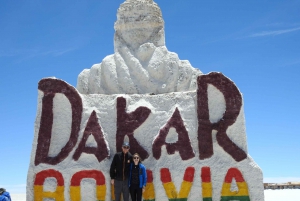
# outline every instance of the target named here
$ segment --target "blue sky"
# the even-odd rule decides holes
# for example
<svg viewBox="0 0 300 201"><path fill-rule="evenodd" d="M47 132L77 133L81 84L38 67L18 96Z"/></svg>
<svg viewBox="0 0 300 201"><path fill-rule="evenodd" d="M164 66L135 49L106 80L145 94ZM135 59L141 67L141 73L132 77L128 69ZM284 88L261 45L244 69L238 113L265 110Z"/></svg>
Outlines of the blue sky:
<svg viewBox="0 0 300 201"><path fill-rule="evenodd" d="M281 1L276 0L246 1L218 1L176 0L172 1L156 0L162 10L165 23L166 45L169 50L178 53L180 60L189 60L193 66L198 68L205 74L214 71L221 72L235 82L243 95L249 153L261 168L267 181L300 180L300 125L299 121L300 107L300 4L299 0ZM97 0L81 1L40 1L36 0L20 1L0 0L0 57L1 77L0 81L1 91L0 102L1 142L0 151L1 155L0 184L12 192L25 192L26 179L34 131L34 124L37 106L37 84L41 78L52 76L62 79L76 87L77 75L85 68L89 68L96 63L100 63L105 56L113 53L113 25L116 19L116 10L124 0L101 1Z"/></svg>

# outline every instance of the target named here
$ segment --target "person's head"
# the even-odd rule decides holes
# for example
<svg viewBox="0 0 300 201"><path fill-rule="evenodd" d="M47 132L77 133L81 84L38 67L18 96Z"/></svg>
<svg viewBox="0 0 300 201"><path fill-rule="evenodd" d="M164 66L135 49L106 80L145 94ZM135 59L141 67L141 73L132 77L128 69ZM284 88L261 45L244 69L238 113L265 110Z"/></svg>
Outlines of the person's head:
<svg viewBox="0 0 300 201"><path fill-rule="evenodd" d="M141 163L141 159L139 154L137 153L136 152L133 156L133 160L135 164Z"/></svg>
<svg viewBox="0 0 300 201"><path fill-rule="evenodd" d="M127 154L130 148L129 142L124 142L122 146L122 152L126 154L126 152Z"/></svg>
<svg viewBox="0 0 300 201"><path fill-rule="evenodd" d="M5 188L0 188L0 195L1 195L7 190Z"/></svg>
<svg viewBox="0 0 300 201"><path fill-rule="evenodd" d="M117 20L114 25L115 31L115 44L124 40L124 44L129 45L134 49L138 48L139 46L148 42L152 43L156 46L161 46L165 45L164 26L164 19L163 21L161 10L157 4L151 0L127 0L121 4L117 12Z"/></svg>

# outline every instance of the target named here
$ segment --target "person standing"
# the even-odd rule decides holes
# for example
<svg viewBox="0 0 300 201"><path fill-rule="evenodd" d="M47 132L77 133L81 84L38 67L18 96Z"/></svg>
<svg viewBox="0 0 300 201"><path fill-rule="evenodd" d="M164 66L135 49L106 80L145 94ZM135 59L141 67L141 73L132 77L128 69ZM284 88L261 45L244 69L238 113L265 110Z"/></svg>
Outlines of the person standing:
<svg viewBox="0 0 300 201"><path fill-rule="evenodd" d="M128 183L129 167L132 160L132 156L129 152L130 146L128 142L124 142L122 146L122 152L120 152L116 153L111 164L110 169L111 184L114 186L115 201L120 201L121 194L123 194L123 200L125 201L129 201L129 192Z"/></svg>
<svg viewBox="0 0 300 201"><path fill-rule="evenodd" d="M9 192L5 191L7 190L3 188L0 188L0 201L11 201L11 198Z"/></svg>
<svg viewBox="0 0 300 201"><path fill-rule="evenodd" d="M130 193L132 201L141 201L142 199L142 194L145 190L145 188L147 181L147 177L146 170L145 166L141 163L141 161L140 157L138 153L135 153L133 156L133 163L130 164L129 177L129 185Z"/></svg>

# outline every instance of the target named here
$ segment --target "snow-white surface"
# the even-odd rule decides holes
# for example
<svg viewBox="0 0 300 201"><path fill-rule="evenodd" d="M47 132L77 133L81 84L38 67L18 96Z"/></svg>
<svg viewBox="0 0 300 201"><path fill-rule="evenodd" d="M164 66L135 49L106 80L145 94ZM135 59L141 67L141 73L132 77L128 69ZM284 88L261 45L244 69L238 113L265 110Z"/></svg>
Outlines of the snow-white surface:
<svg viewBox="0 0 300 201"><path fill-rule="evenodd" d="M11 194L11 199L14 201L26 201L26 194Z"/></svg>
<svg viewBox="0 0 300 201"><path fill-rule="evenodd" d="M300 189L286 189L284 190L266 190L264 191L265 195L265 201L300 201ZM11 195L13 201L26 201L26 194L13 194Z"/></svg>
<svg viewBox="0 0 300 201"><path fill-rule="evenodd" d="M92 111L95 111L109 149L112 157L115 153L116 129L117 110L116 106L118 97L122 97L126 99L127 109L127 113L135 111L138 107L143 106L150 109L151 113L147 119L135 132L134 137L149 154L149 157L143 161L144 165L153 172L154 178L155 190L158 200L167 200L166 194L159 176L161 168L169 168L172 175L177 175L173 179L174 184L178 190L181 185L184 172L187 167L195 167L195 173L194 182L189 195L189 200L196 200L200 197L198 193L201 185L200 171L202 167L207 166L211 168L212 182L215 190L213 194L215 198L220 196L224 178L229 168L236 167L242 172L244 178L248 185L250 197L254 201L262 201L263 181L261 169L255 163L253 159L249 156L241 162L237 162L228 154L223 149L218 143L216 137L216 131L213 132L213 145L214 155L208 159L200 161L199 159L197 109L197 91L191 91L189 92L179 92L157 95L142 94L130 95L106 95L100 94L86 95L80 94L83 105L83 109L79 135L77 142L74 148L64 160L55 166L55 170L60 171L63 175L66 189L69 189L71 178L77 172L90 169L99 170L104 174L105 178L109 178L109 168L113 157L105 159L99 163L95 155L83 153L80 157L78 161L73 160L73 156L83 135L84 130ZM177 107L188 133L191 147L196 155L188 160L183 160L177 151L175 154L168 154L165 147L160 148L162 153L160 159L155 159L152 153L152 143L161 129L171 117ZM69 125L60 125L60 122L64 122L64 119L72 117L71 105L67 104L68 100L60 95L54 98L53 106L63 106L53 108L54 117L53 122L52 136L59 135L51 141L52 151L61 150L65 143L63 135L69 135L71 131ZM31 162L28 174L27 191L28 201L32 201L33 195L34 178L38 172L49 169L54 169L54 165L44 164L35 165L34 161L36 150L39 126L40 126L43 92L39 91L38 108L36 123L36 131L34 139ZM247 153L247 146L245 129L244 113L242 108L237 118L236 122L228 128L228 135L230 139ZM222 95L218 95L219 91L214 86L207 89L210 94L214 94L221 100L217 100L209 95L208 102L213 106L209 112L212 121L217 122L223 117L223 114L217 111L224 111L225 103ZM106 179L107 192L106 199L109 200L110 196L110 188L109 179ZM69 192L65 190L65 199L69 200ZM85 201L95 199L92 197L88 197ZM167 139L173 141L176 139L171 137ZM50 186L55 184L49 183Z"/></svg>
<svg viewBox="0 0 300 201"><path fill-rule="evenodd" d="M300 201L300 189L286 189L284 190L266 190L264 191L265 195L265 201Z"/></svg>

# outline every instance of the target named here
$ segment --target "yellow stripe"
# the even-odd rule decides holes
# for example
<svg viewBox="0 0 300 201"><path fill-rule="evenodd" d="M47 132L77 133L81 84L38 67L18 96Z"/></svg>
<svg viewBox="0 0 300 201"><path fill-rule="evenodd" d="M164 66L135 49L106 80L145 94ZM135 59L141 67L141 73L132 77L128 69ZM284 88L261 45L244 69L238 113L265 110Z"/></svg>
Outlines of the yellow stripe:
<svg viewBox="0 0 300 201"><path fill-rule="evenodd" d="M192 185L192 183L187 181L183 181L181 185L181 188L179 193L178 198L187 198L190 192Z"/></svg>
<svg viewBox="0 0 300 201"><path fill-rule="evenodd" d="M203 198L212 197L212 186L211 182L203 182L202 185L202 194Z"/></svg>
<svg viewBox="0 0 300 201"><path fill-rule="evenodd" d="M102 185L98 186L97 184L96 190L97 200L102 200L100 201L104 200L103 201L105 200L106 190L106 185Z"/></svg>
<svg viewBox="0 0 300 201"><path fill-rule="evenodd" d="M148 200L155 199L155 194L154 187L153 183L147 183L145 190L145 193L144 191L143 196L144 200Z"/></svg>
<svg viewBox="0 0 300 201"><path fill-rule="evenodd" d="M71 201L81 201L81 190L80 186L70 186L70 195ZM97 200L105 200L106 190L106 186L104 185L100 185L102 186L96 186L96 192Z"/></svg>
<svg viewBox="0 0 300 201"><path fill-rule="evenodd" d="M71 201L81 201L81 195L80 186L70 186L70 197Z"/></svg>
<svg viewBox="0 0 300 201"><path fill-rule="evenodd" d="M231 190L230 192L231 183L223 183L223 185L221 195L224 196L247 196L249 195L248 191L248 187L246 183L247 182L236 182L236 183L238 187L238 191L231 192Z"/></svg>
<svg viewBox="0 0 300 201"><path fill-rule="evenodd" d="M43 190L43 186L37 185L35 185L34 188L34 201L43 201L43 198L53 198L57 201L64 201L64 186L57 186L56 191L54 192L44 192Z"/></svg>
<svg viewBox="0 0 300 201"><path fill-rule="evenodd" d="M177 192L175 186L173 182L166 182L168 183L163 183L164 188L168 198L170 198L168 199L177 198Z"/></svg>

